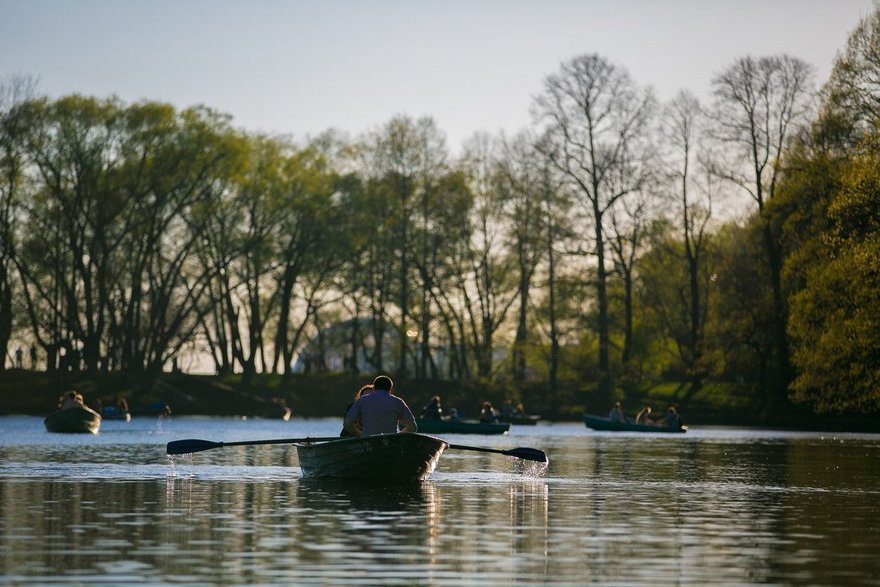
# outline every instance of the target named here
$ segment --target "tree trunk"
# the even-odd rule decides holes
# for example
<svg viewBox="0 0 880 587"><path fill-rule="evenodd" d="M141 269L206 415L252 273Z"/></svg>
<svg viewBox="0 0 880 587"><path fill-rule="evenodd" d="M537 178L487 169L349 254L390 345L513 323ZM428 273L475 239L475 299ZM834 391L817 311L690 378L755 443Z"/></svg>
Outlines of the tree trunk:
<svg viewBox="0 0 880 587"><path fill-rule="evenodd" d="M600 400L609 403L612 397L613 384L610 367L609 349L610 345L608 297L607 292L607 273L605 265L605 254L604 237L602 225L602 213L599 208L598 201L594 199L593 204L593 209L595 224L595 236L596 240L595 251L597 259L597 269L596 282L598 314L597 321L597 326L599 342L598 357L598 389Z"/></svg>

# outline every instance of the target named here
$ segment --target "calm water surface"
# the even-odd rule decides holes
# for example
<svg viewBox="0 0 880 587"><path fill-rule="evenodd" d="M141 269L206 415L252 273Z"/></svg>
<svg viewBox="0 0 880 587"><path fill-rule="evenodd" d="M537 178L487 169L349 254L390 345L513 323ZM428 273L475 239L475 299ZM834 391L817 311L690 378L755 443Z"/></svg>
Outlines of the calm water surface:
<svg viewBox="0 0 880 587"><path fill-rule="evenodd" d="M335 435L340 425L336 420L289 421L177 418L163 420L136 418L129 423L106 421L96 437L45 433L40 417L1 417L0 422L0 584L318 584L322 585L695 584L880 585L880 436L693 428L685 435L596 433L577 423L516 427L503 437L448 436L454 443L497 448L534 447L546 451L551 461L546 470L518 467L508 456L448 450L430 481L411 486L373 487L303 480L293 446L230 447L168 459L164 443L185 437L224 441Z"/></svg>

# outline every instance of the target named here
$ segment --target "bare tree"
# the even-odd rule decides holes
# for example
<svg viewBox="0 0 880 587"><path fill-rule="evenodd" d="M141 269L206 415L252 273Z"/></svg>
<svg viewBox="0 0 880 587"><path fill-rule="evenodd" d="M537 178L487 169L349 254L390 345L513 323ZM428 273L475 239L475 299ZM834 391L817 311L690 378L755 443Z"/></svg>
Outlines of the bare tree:
<svg viewBox="0 0 880 587"><path fill-rule="evenodd" d="M626 71L595 54L579 56L563 63L557 73L546 77L543 93L539 95L534 104L534 116L544 126L545 136L542 142L545 156L563 173L574 188L584 208L585 215L592 228L592 238L586 238L596 262L595 282L597 311L599 392L609 398L613 385L609 359L609 308L607 286L608 274L606 255L606 214L623 198L641 189L648 174L643 149L655 102L651 91L639 88Z"/></svg>
<svg viewBox="0 0 880 587"><path fill-rule="evenodd" d="M511 285L514 273L510 264L511 260L503 251L504 203L494 182L497 156L492 140L487 134L476 134L467 144L464 158L470 171L474 203L469 234L470 238L469 249L466 253L466 267L459 279L460 302L464 308L471 346L476 358L478 376L484 380L493 374L493 353L497 331L504 324L506 317L516 298L516 290Z"/></svg>
<svg viewBox="0 0 880 587"><path fill-rule="evenodd" d="M610 211L610 232L608 241L615 274L622 280L623 290L623 342L621 350L621 362L624 369L629 373L630 362L633 357L634 335L634 296L637 259L643 250L650 222L650 204L647 193L642 192L630 200L621 200L621 204Z"/></svg>
<svg viewBox="0 0 880 587"><path fill-rule="evenodd" d="M857 140L864 130L874 129L880 119L880 63L880 5L875 4L875 9L871 14L861 20L850 35L845 49L836 59L830 78L825 88L826 103L829 108L851 124L856 132L853 139Z"/></svg>
<svg viewBox="0 0 880 587"><path fill-rule="evenodd" d="M674 203L671 221L679 224L681 251L675 254L682 257L687 269L687 294L680 297L684 307L680 310L687 324L684 336L677 335L679 328L671 329L681 358L689 372L693 384L699 385L704 374L700 370L703 348L704 329L708 302L703 266L707 243L707 226L712 216L711 177L707 175L704 189L700 190L695 178L699 170L695 170L706 122L705 115L696 97L688 91L681 91L665 106L661 122L660 134L666 147L664 154L664 170L667 175L671 191L671 198Z"/></svg>
<svg viewBox="0 0 880 587"><path fill-rule="evenodd" d="M558 379L561 350L561 321L559 286L560 272L560 250L573 236L572 223L567 213L570 208L569 190L565 189L566 182L560 178L561 174L545 159L541 166L540 175L541 212L542 216L545 269L544 273L546 292L545 304L546 310L546 334L550 342L548 361L549 391L551 400L556 397L558 386Z"/></svg>
<svg viewBox="0 0 880 587"><path fill-rule="evenodd" d="M534 273L544 253L542 212L544 180L540 154L535 148L536 139L530 133L522 132L510 140L502 137L497 179L504 205L507 233L508 247L515 261L517 279L518 317L511 362L514 381L522 382L525 378L527 366L526 351L528 343L528 319L530 295Z"/></svg>
<svg viewBox="0 0 880 587"><path fill-rule="evenodd" d="M714 108L714 136L726 146L727 161L714 167L713 172L742 189L756 203L769 269L772 289L774 338L778 360L778 381L780 390L784 392L792 378L788 341L786 331L787 309L782 288L783 253L778 236L774 232L765 206L774 196L782 168L783 149L796 124L809 113L813 93L811 68L805 61L787 55L756 58L746 57L738 59L713 80Z"/></svg>
<svg viewBox="0 0 880 587"><path fill-rule="evenodd" d="M24 136L26 131L21 105L34 97L36 89L36 79L27 77L13 76L0 81L0 373L5 369L5 358L13 331L14 260L16 256L16 241L17 219L22 203L26 156Z"/></svg>

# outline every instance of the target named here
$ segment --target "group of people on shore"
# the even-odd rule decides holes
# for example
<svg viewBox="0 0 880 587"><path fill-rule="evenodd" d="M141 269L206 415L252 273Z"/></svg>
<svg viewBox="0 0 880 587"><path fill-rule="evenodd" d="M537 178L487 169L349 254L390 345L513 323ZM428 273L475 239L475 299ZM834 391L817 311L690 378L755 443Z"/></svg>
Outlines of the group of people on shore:
<svg viewBox="0 0 880 587"><path fill-rule="evenodd" d="M633 423L643 425L673 428L677 428L681 426L681 420L674 406L669 406L664 414L658 417L653 416L652 408L648 406L643 407L636 415L634 419L627 418L622 409L621 404L618 400L613 406L608 416L609 420L616 422L627 423Z"/></svg>

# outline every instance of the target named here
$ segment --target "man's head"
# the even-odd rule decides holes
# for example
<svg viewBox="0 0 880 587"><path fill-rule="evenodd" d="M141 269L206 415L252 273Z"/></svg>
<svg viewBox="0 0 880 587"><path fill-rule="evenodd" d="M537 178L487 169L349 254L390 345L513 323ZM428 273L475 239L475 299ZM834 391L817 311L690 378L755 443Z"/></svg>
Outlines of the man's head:
<svg viewBox="0 0 880 587"><path fill-rule="evenodd" d="M381 375L376 377L373 383L374 387L379 390L391 391L393 387L393 383L389 376Z"/></svg>

